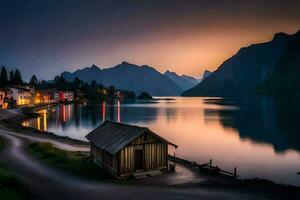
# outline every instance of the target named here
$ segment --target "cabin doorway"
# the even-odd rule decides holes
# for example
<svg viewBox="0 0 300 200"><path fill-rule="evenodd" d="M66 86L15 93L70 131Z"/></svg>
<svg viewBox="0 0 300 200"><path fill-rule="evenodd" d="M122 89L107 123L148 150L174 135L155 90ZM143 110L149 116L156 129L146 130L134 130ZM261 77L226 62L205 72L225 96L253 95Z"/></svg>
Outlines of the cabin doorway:
<svg viewBox="0 0 300 200"><path fill-rule="evenodd" d="M135 151L134 156L134 163L135 171L139 170L143 170L144 166L143 168L143 159L144 161L143 154L143 150L135 150L134 153Z"/></svg>

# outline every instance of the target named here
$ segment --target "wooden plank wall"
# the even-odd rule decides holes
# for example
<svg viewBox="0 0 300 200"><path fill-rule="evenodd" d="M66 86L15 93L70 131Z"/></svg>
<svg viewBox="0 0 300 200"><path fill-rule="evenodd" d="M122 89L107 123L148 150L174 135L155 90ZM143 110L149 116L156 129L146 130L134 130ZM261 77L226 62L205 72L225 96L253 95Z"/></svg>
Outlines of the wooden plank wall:
<svg viewBox="0 0 300 200"><path fill-rule="evenodd" d="M144 154L144 170L152 170L167 167L167 158L168 144L164 142L159 141L151 135L148 135L146 141L144 135L142 135L131 143L130 145L124 148L119 152L120 174L129 174L134 172L135 171L134 166L134 151L137 150L143 150Z"/></svg>
<svg viewBox="0 0 300 200"><path fill-rule="evenodd" d="M109 166L115 170L117 171L118 167L118 161L117 156L114 156L107 152L103 151L102 150L98 148L93 145L91 145L91 152L93 156L96 160L100 160L105 164ZM104 168L107 167L103 165L102 167Z"/></svg>

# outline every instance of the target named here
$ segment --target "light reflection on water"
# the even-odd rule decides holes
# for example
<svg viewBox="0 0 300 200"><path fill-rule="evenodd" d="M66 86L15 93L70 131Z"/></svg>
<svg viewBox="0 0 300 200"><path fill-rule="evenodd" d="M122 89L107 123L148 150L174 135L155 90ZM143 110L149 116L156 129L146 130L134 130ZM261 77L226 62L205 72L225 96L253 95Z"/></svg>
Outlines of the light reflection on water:
<svg viewBox="0 0 300 200"><path fill-rule="evenodd" d="M180 147L176 151L176 155L201 163L205 163L212 158L215 164L227 170L232 170L236 166L239 174L245 177L262 177L291 184L300 185L300 176L295 175L300 169L300 136L298 132L298 114L300 110L297 101L288 101L264 99L242 102L237 102L215 98L188 98L178 97L173 99L148 102L118 102L112 103L106 102L95 105L60 105L53 111L42 111L42 116L38 118L24 121L23 125L49 131L60 135L82 140L86 140L85 135L98 126L106 119L148 127Z"/></svg>

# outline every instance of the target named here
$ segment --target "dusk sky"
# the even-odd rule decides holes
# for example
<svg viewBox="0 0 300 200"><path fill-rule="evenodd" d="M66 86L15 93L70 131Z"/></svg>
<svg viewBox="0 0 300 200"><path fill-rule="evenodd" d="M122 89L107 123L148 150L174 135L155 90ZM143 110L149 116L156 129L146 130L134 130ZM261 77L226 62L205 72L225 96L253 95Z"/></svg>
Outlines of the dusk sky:
<svg viewBox="0 0 300 200"><path fill-rule="evenodd" d="M270 40L276 32L294 33L300 29L300 1L278 0L206 0L158 0L148 1L144 0L96 1L65 0L41 1L28 1L0 0L0 64L13 68L19 68L27 80L34 73L41 79L51 79L65 70L72 71L95 64L102 68L110 67L125 61L141 65L145 64L155 67L158 71L163 72L168 69L177 73L191 75L199 77L205 69L214 70L225 60L238 51L241 47Z"/></svg>

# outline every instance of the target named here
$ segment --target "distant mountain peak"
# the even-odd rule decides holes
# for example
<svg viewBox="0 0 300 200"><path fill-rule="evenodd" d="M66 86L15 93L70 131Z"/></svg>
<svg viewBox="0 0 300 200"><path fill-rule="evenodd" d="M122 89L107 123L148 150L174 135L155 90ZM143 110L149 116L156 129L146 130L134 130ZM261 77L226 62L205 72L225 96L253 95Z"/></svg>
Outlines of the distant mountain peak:
<svg viewBox="0 0 300 200"><path fill-rule="evenodd" d="M120 64L123 65L134 65L126 61L124 61Z"/></svg>
<svg viewBox="0 0 300 200"><path fill-rule="evenodd" d="M164 74L164 75L168 75L168 74L176 76L180 76L175 72L174 72L167 70Z"/></svg>
<svg viewBox="0 0 300 200"><path fill-rule="evenodd" d="M203 80L209 76L212 72L208 70L205 70L203 74L202 79Z"/></svg>
<svg viewBox="0 0 300 200"><path fill-rule="evenodd" d="M94 69L101 69L99 67L94 64L89 68Z"/></svg>
<svg viewBox="0 0 300 200"><path fill-rule="evenodd" d="M183 90L185 90L191 88L197 84L198 82L195 78L188 76L184 75L180 76L175 72L173 72L168 70L163 74L170 79L176 84Z"/></svg>
<svg viewBox="0 0 300 200"><path fill-rule="evenodd" d="M273 38L273 40L276 40L285 38L289 36L289 35L283 32L278 32L280 33L276 33Z"/></svg>

